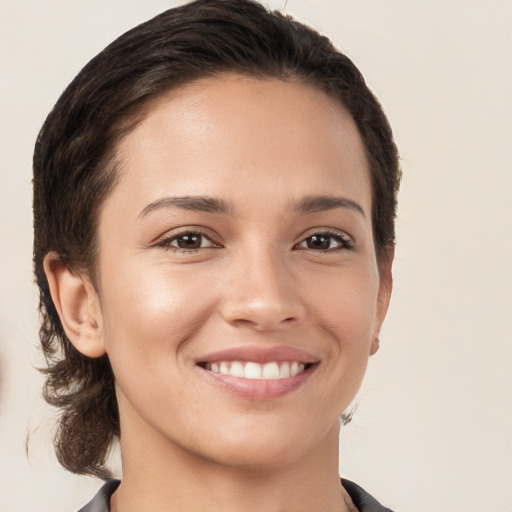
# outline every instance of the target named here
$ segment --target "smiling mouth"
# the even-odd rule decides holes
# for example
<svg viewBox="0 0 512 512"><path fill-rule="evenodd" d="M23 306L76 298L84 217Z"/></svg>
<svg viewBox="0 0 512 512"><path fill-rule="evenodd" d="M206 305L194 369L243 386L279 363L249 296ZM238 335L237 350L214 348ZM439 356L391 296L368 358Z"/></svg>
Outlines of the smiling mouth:
<svg viewBox="0 0 512 512"><path fill-rule="evenodd" d="M219 351L202 356L196 360L196 367L200 369L202 376L213 386L245 399L254 400L272 400L282 397L303 386L309 379L322 362L317 356L302 350L288 346L277 346L265 348L253 345L248 345Z"/></svg>
<svg viewBox="0 0 512 512"><path fill-rule="evenodd" d="M312 363L293 361L269 361L260 363L253 361L225 360L221 361L197 363L197 365L208 382L221 389L244 399L266 401L278 399L298 389L307 382L319 365L319 363Z"/></svg>
<svg viewBox="0 0 512 512"><path fill-rule="evenodd" d="M278 380L291 378L303 373L314 365L311 363L305 363L297 361L272 361L264 363L260 363L253 361L220 361L216 362L203 362L197 364L202 368L214 374L222 375L251 380Z"/></svg>

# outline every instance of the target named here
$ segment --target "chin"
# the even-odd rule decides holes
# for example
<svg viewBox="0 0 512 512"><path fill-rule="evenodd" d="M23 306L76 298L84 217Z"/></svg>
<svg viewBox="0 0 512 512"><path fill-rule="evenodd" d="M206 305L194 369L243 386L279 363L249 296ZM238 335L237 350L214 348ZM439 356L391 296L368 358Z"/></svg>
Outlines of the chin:
<svg viewBox="0 0 512 512"><path fill-rule="evenodd" d="M318 432L309 432L303 423L297 422L295 428L286 428L286 424L279 428L267 426L247 427L243 431L237 430L231 432L223 431L215 443L208 447L208 458L217 463L229 467L248 470L270 470L293 464L307 456L318 447L327 436L323 436Z"/></svg>
<svg viewBox="0 0 512 512"><path fill-rule="evenodd" d="M277 450L275 446L258 443L247 443L244 446L214 454L211 458L215 463L235 469L258 471L268 471L292 464L300 458L303 452L302 447L294 446L279 446Z"/></svg>

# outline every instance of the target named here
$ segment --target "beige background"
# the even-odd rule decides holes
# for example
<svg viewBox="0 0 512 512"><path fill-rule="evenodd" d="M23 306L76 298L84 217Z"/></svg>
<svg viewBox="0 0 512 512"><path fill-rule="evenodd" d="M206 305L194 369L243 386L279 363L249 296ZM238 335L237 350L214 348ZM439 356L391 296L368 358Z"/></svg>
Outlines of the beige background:
<svg viewBox="0 0 512 512"><path fill-rule="evenodd" d="M358 414L342 435L341 472L367 488L386 505L403 512L512 512L512 2L495 0L424 1L386 0L288 0L288 11L326 33L356 62L385 107L395 131L405 174L400 200L394 298L382 336L381 350L372 360L361 392ZM42 364L38 354L36 294L31 275L31 154L37 131L60 93L85 62L127 28L178 2L167 0L3 0L0 4L0 280L0 510L14 512L71 512L87 501L100 482L67 474L55 462L50 445L54 414L40 399L41 378L33 367ZM25 437L31 432L30 459L25 456ZM281 8L285 0L275 0L269 4Z"/></svg>

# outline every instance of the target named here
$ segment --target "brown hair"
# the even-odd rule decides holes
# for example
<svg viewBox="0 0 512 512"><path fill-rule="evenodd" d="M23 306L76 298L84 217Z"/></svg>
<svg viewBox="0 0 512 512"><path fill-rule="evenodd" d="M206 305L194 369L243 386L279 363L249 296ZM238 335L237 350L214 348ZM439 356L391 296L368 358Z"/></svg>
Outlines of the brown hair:
<svg viewBox="0 0 512 512"><path fill-rule="evenodd" d="M119 418L114 388L114 378L107 356L93 359L80 354L67 339L52 300L43 267L44 256L52 250L74 271L87 273L95 284L94 267L97 254L96 235L99 208L115 185L116 178L115 153L117 143L141 118L150 100L197 79L232 72L258 77L297 81L315 86L338 100L351 114L363 139L370 168L373 191L372 217L377 258L382 263L395 238L396 196L400 178L398 156L390 127L380 105L349 58L334 48L330 41L312 29L278 12L269 11L254 0L197 0L186 5L166 11L122 35L88 63L66 89L44 123L36 143L34 157L34 256L35 274L40 291L41 341L48 365L43 395L49 403L62 409L55 439L56 453L61 464L72 472L107 477L106 458L113 441L120 436Z"/></svg>

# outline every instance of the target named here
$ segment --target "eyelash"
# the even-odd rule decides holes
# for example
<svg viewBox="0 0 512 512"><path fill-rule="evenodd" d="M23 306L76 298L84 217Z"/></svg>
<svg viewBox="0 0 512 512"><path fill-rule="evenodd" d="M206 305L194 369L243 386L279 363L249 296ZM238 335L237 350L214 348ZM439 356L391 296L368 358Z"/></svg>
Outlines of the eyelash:
<svg viewBox="0 0 512 512"><path fill-rule="evenodd" d="M324 253L329 252L337 252L343 250L354 250L354 244L352 238L344 232L332 229L327 229L317 232L313 233L307 237L294 247L296 247L301 244L315 236L329 237L335 240L339 243L339 247L332 249L321 250L307 249L316 252Z"/></svg>
<svg viewBox="0 0 512 512"><path fill-rule="evenodd" d="M197 253L197 251L205 247L194 249L188 249L172 246L171 242L175 241L187 235L193 235L208 239L212 244L214 243L211 238L208 234L200 230L185 230L181 232L173 235L173 236L164 238L156 243L156 246L161 247L165 249L173 252L177 252L185 254L190 254ZM214 244L213 246L205 248L216 248Z"/></svg>
<svg viewBox="0 0 512 512"><path fill-rule="evenodd" d="M300 243L295 245L294 248L298 248L303 243L315 236L327 237L333 239L339 243L339 246L333 249L331 248L323 250L322 249L318 250L307 248L304 249L319 253L328 253L337 252L343 250L354 250L354 244L350 236L341 231L330 229L320 231L316 232L303 239ZM158 241L155 245L170 251L185 254L192 254L197 253L200 249L217 248L220 246L213 245L208 247L203 247L192 249L187 249L174 246L170 244L187 235L193 235L205 238L214 244L210 237L207 233L200 230L186 230L169 237L167 237Z"/></svg>

